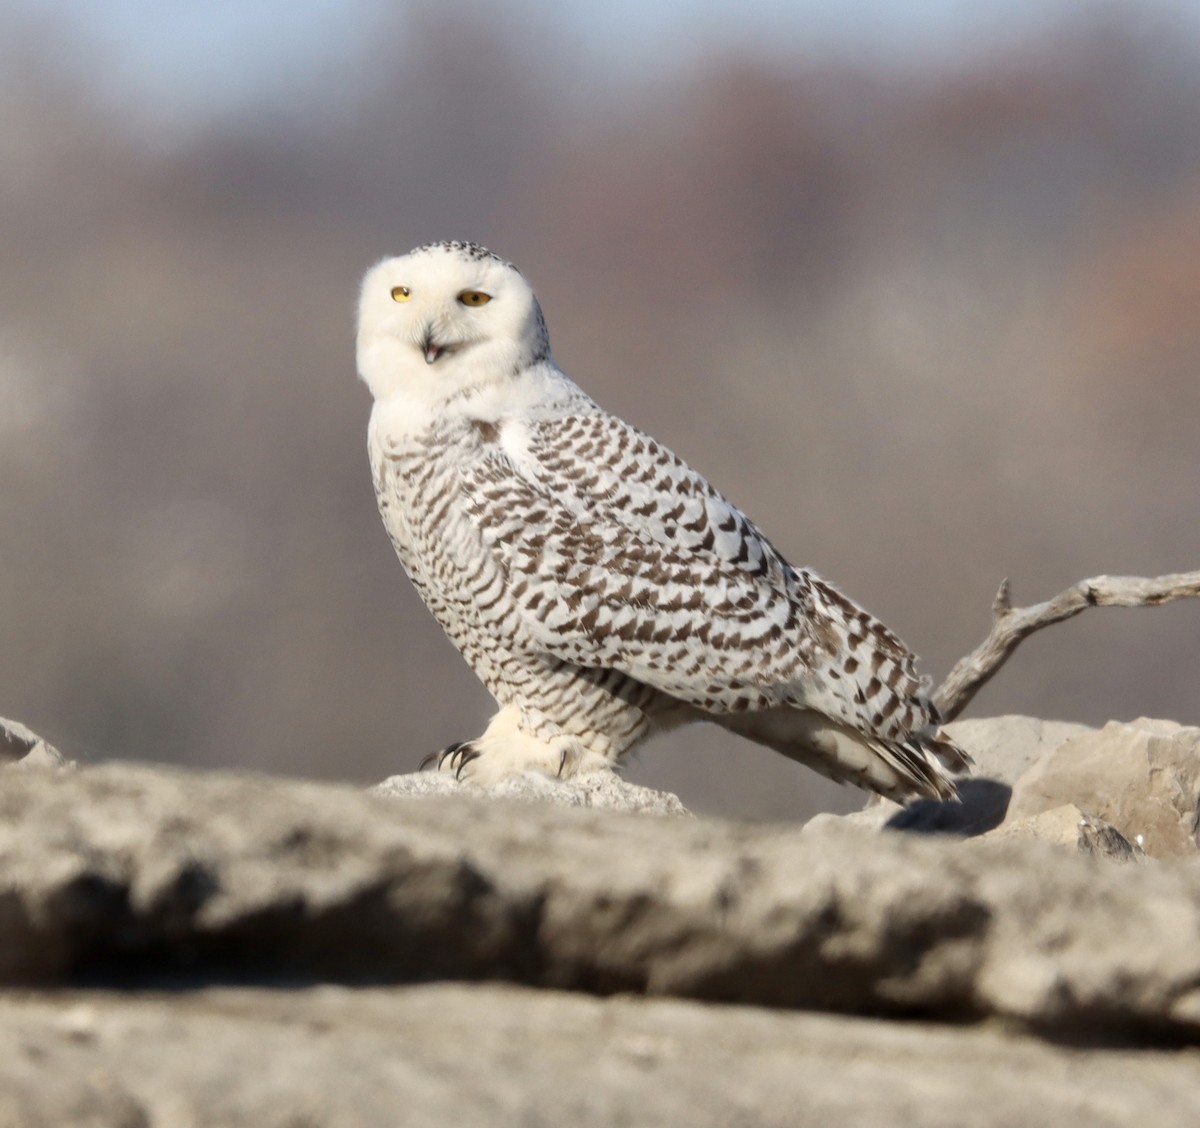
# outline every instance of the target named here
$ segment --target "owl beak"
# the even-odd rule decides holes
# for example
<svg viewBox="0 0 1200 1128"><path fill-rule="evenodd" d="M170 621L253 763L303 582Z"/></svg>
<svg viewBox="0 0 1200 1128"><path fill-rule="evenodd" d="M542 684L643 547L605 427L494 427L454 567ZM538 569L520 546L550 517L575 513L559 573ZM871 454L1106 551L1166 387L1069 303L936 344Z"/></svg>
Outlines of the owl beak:
<svg viewBox="0 0 1200 1128"><path fill-rule="evenodd" d="M433 364L445 350L445 346L434 342L431 328L426 328L422 344L424 352L424 356L427 364Z"/></svg>

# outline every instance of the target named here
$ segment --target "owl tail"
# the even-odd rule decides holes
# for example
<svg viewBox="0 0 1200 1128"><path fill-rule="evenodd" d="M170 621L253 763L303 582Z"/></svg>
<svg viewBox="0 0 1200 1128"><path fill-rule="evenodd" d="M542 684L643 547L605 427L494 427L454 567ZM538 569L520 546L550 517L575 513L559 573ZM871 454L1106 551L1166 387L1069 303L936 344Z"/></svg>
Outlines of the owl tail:
<svg viewBox="0 0 1200 1128"><path fill-rule="evenodd" d="M903 740L893 740L864 732L815 711L785 708L714 718L724 726L807 766L836 781L855 785L900 802L919 797L950 801L958 796L954 774L969 770L972 760L941 728L911 734Z"/></svg>

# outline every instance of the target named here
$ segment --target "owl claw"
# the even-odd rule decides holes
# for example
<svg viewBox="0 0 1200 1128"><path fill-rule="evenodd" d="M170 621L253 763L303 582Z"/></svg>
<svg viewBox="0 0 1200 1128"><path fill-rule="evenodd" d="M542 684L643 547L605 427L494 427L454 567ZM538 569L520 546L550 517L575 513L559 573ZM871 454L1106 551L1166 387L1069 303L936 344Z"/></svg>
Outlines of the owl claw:
<svg viewBox="0 0 1200 1128"><path fill-rule="evenodd" d="M586 751L577 739L563 732L551 732L541 737L520 729L521 714L516 706L506 706L493 718L485 732L475 739L451 744L425 757L421 764L422 769L454 774L456 781L473 784L484 789L492 788L507 778L532 773L554 780L564 780L586 772L612 769L612 763L602 755Z"/></svg>
<svg viewBox="0 0 1200 1128"><path fill-rule="evenodd" d="M442 750L426 755L420 763L419 770L429 770L438 771L445 770L454 771L456 780L462 781L464 768L482 755L473 741L453 743Z"/></svg>
<svg viewBox="0 0 1200 1128"><path fill-rule="evenodd" d="M448 762L450 770L457 770L461 773L461 767L466 755L472 748L472 742L458 742L444 750L439 761L439 770Z"/></svg>
<svg viewBox="0 0 1200 1128"><path fill-rule="evenodd" d="M421 760L418 770L431 770L440 771L449 759L452 770L471 742L458 742L448 746L444 749L428 754Z"/></svg>
<svg viewBox="0 0 1200 1128"><path fill-rule="evenodd" d="M464 768L473 761L481 757L481 753L468 744L461 747L456 754L459 761L455 775L456 780L461 780ZM454 756L451 759L451 766L454 767Z"/></svg>

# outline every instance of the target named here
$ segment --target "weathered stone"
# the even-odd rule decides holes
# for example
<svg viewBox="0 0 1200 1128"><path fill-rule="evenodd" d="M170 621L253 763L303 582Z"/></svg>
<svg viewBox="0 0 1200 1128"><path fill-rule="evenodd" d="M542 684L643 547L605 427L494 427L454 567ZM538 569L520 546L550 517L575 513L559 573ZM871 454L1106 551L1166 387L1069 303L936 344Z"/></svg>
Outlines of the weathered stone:
<svg viewBox="0 0 1200 1128"><path fill-rule="evenodd" d="M23 724L0 717L0 763L17 761L27 754L40 738Z"/></svg>
<svg viewBox="0 0 1200 1128"><path fill-rule="evenodd" d="M975 762L972 774L1012 785L1032 766L1069 739L1095 731L1092 727L1076 723L1047 720L1019 715L1004 715L990 718L958 720L947 726L950 733L971 755Z"/></svg>
<svg viewBox="0 0 1200 1128"><path fill-rule="evenodd" d="M9 766L16 770L50 770L70 768L75 766L74 762L68 760L56 749L49 745L45 741L39 740L24 757Z"/></svg>
<svg viewBox="0 0 1200 1128"><path fill-rule="evenodd" d="M384 797L416 797L461 795L550 804L571 807L584 807L674 817L689 817L690 813L675 794L655 790L631 783L610 771L595 772L562 780L552 780L542 774L530 772L504 779L491 787L481 787L467 780L460 783L451 772L423 771L392 776L371 789L373 794Z"/></svg>
<svg viewBox="0 0 1200 1128"><path fill-rule="evenodd" d="M446 1128L607 1128L619 1124L651 1128L791 1128L810 1124L868 1128L974 1128L1050 1124L1067 1128L1193 1128L1200 1050L1086 1049L1045 1043L993 1027L893 1023L667 1000L608 998L486 985L448 984L367 989L326 986L286 991L228 987L158 993L93 991L0 996L0 1125L24 1128L143 1128L150 1125L225 1128Z"/></svg>
<svg viewBox="0 0 1200 1128"><path fill-rule="evenodd" d="M31 730L18 722L0 718L0 766L11 766L25 768L59 768L73 766L60 752Z"/></svg>
<svg viewBox="0 0 1200 1128"><path fill-rule="evenodd" d="M626 991L760 1005L960 1018L993 1014L1063 1031L1155 1031L1200 1038L1200 886L1193 866L1116 867L1026 842L964 848L958 840L831 830L823 834L470 799L387 800L317 784L111 765L68 773L13 773L0 789L0 979L12 984L151 974L285 976L384 981L493 978L607 994Z"/></svg>
<svg viewBox="0 0 1200 1128"><path fill-rule="evenodd" d="M1030 838L1072 848L1089 855L1127 861L1145 857L1144 852L1137 843L1132 843L1108 823L1087 814L1073 804L1067 804L1039 814L1008 821L987 835L988 839Z"/></svg>
<svg viewBox="0 0 1200 1128"><path fill-rule="evenodd" d="M946 833L967 836L981 835L999 826L1007 815L1013 786L1025 771L1068 739L1094 731L1087 726L1014 715L993 718L957 721L946 728L975 761L970 775L960 780L958 801L915 800L904 806L880 797L872 797L862 811L843 816L819 815L809 822L815 832L832 823L846 822L872 829L896 829L922 833Z"/></svg>
<svg viewBox="0 0 1200 1128"><path fill-rule="evenodd" d="M1200 728L1182 726L1173 722L1143 719L1127 724L1112 721L1102 729L1073 736L1030 768L1015 785L1009 816L1011 820L1025 819L1070 802L1088 814L1109 823L1154 858L1184 857L1197 853L1197 825L1200 818Z"/></svg>

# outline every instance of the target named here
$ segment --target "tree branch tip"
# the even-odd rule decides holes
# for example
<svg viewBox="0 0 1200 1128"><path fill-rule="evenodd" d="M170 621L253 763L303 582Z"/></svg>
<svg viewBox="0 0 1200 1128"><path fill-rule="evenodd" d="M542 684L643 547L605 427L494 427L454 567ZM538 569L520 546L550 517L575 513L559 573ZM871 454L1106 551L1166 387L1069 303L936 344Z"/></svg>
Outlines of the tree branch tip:
<svg viewBox="0 0 1200 1128"><path fill-rule="evenodd" d="M1011 610L1011 589L1009 577L1004 577L1001 582L992 603L992 615L994 620L998 620L1005 614Z"/></svg>

